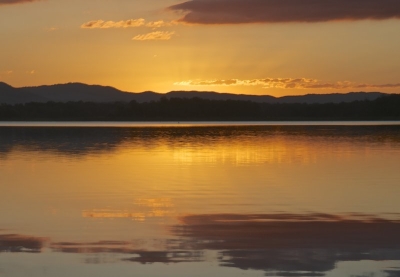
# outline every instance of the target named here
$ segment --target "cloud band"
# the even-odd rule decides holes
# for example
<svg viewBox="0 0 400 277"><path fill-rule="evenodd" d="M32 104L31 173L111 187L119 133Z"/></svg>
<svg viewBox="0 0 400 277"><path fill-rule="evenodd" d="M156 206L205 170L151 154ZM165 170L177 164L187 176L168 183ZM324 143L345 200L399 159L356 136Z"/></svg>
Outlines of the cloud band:
<svg viewBox="0 0 400 277"><path fill-rule="evenodd" d="M132 38L132 40L144 41L147 40L170 40L175 33L174 31L168 32L157 31L155 32L151 32L146 34L138 35Z"/></svg>
<svg viewBox="0 0 400 277"><path fill-rule="evenodd" d="M138 27L142 26L146 23L144 19L129 19L131 20L119 21L118 22L110 21L96 20L87 22L81 25L81 28L90 29L94 29L98 28L100 29L117 28L121 28Z"/></svg>
<svg viewBox="0 0 400 277"><path fill-rule="evenodd" d="M166 8L169 10L183 12L187 13L178 21L193 24L232 24L255 23L305 22L321 22L345 20L363 20L367 19L380 20L396 18L400 18L400 1L396 0L288 0L191 0Z"/></svg>
<svg viewBox="0 0 400 277"><path fill-rule="evenodd" d="M146 23L145 19L141 18L137 19L133 19L117 21L92 20L81 25L81 28L86 29L99 29L120 28L124 28L139 27L143 26L155 29L157 28L166 27L172 26L176 24L175 22L166 22L162 20L156 21L151 21Z"/></svg>
<svg viewBox="0 0 400 277"><path fill-rule="evenodd" d="M316 79L304 78L266 78L262 79L229 79L197 80L191 80L173 83L174 85L189 86L261 86L264 88L293 89L355 89L374 88L379 89L396 88L400 88L400 83L386 84L376 84L358 83L346 81L330 82L324 82Z"/></svg>

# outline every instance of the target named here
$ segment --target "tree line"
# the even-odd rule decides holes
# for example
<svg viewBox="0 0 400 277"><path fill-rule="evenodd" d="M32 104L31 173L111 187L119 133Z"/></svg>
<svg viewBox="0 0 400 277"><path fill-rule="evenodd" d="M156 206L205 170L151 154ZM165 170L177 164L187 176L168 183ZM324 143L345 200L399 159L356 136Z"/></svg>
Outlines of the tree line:
<svg viewBox="0 0 400 277"><path fill-rule="evenodd" d="M344 103L309 104L301 103L258 103L249 101L231 100L210 100L198 98L162 98L158 101L139 103L135 101L127 102L100 103L90 102L55 102L39 103L35 102L11 105L7 104L0 104L0 121L15 120L31 121L42 120L60 121L64 120L91 121L169 121L224 120L230 121L239 120L368 120L400 120L400 95L394 94L384 96L372 101L367 100Z"/></svg>

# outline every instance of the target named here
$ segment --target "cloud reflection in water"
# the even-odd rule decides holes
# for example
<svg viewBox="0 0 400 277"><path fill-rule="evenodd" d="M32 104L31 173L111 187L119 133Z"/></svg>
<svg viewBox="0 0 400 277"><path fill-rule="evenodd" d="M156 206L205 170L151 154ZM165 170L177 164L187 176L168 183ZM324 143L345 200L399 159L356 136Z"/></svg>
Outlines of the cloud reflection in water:
<svg viewBox="0 0 400 277"><path fill-rule="evenodd" d="M243 269L263 270L278 276L322 276L327 272L333 270L339 261L350 261L373 260L377 261L392 260L400 260L400 221L384 219L366 215L362 216L342 216L326 214L310 214L306 215L292 214L251 214L247 215L231 214L211 214L209 215L190 215L181 218L182 224L172 227L172 232L181 238L183 242L181 246L201 250L216 250L221 251L221 265Z"/></svg>
<svg viewBox="0 0 400 277"><path fill-rule="evenodd" d="M295 214L284 213L280 214L216 214L188 215L180 218L180 224L170 226L170 233L175 237L171 239L165 238L159 240L159 249L145 249L140 240L124 241L71 242L52 242L48 239L18 235L0 235L0 252L19 252L40 253L46 242L51 250L55 252L85 255L95 255L110 254L115 255L113 261L121 261L145 264L159 263L168 264L207 261L207 251L217 251L219 264L224 267L232 267L244 270L260 270L265 271L266 276L322 276L335 269L338 262L363 261L400 261L400 220L379 218L373 215L359 214L340 215L316 213L310 214ZM400 276L398 268L387 268L384 273L391 277ZM100 263L102 259L92 256L84 261L88 263Z"/></svg>
<svg viewBox="0 0 400 277"><path fill-rule="evenodd" d="M16 234L2 234L0 237L0 252L18 252L33 253L37 253L41 252L41 251L44 246L44 244L48 239L44 238L29 236L25 236Z"/></svg>

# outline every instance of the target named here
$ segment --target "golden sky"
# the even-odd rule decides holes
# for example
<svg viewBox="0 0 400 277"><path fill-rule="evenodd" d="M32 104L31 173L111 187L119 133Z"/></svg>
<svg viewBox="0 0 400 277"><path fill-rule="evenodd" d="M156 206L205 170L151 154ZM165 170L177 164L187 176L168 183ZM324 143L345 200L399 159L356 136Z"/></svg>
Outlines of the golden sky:
<svg viewBox="0 0 400 277"><path fill-rule="evenodd" d="M138 92L149 90L160 92L175 90L202 90L250 94L264 94L277 96L316 93L363 91L400 92L400 1L394 0L188 0L0 0L0 80L16 87L73 82L79 82L112 86L125 91Z"/></svg>

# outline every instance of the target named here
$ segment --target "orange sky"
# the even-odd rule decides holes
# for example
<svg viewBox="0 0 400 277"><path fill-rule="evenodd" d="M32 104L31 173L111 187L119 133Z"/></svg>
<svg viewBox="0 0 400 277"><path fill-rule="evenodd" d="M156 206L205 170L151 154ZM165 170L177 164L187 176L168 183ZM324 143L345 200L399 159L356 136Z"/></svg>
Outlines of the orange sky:
<svg viewBox="0 0 400 277"><path fill-rule="evenodd" d="M172 90L207 90L251 94L266 94L276 96L315 93L366 91L400 92L400 2L391 0L321 0L320 4L313 5L311 0L130 0L67 0L0 0L0 80L16 87L70 82L109 85L125 91L138 92L149 90L164 92Z"/></svg>

